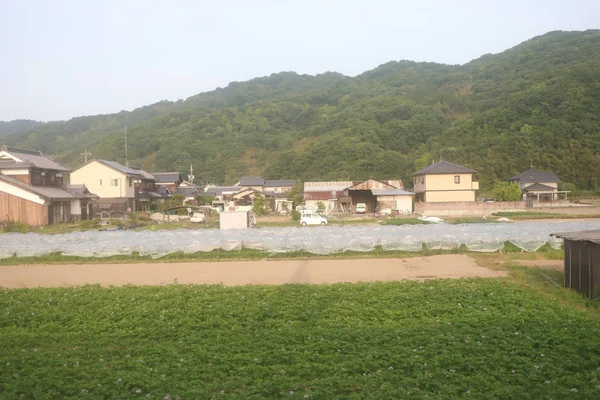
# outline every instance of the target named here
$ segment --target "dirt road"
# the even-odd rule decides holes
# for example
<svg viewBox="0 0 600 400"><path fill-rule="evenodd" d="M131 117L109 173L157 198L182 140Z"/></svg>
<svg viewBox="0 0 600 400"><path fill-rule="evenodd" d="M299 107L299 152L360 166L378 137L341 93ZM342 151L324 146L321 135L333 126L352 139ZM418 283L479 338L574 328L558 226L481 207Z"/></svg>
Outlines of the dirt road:
<svg viewBox="0 0 600 400"><path fill-rule="evenodd" d="M160 285L176 283L187 284L222 284L226 285L351 282L364 281L419 280L435 278L484 277L500 277L506 275L501 271L494 271L477 265L473 259L465 255L441 255L437 256L400 259L315 260L259 261L172 263L61 265L0 266L0 286L11 288L28 287L54 287L91 284L98 284L103 286L132 284L137 285Z"/></svg>

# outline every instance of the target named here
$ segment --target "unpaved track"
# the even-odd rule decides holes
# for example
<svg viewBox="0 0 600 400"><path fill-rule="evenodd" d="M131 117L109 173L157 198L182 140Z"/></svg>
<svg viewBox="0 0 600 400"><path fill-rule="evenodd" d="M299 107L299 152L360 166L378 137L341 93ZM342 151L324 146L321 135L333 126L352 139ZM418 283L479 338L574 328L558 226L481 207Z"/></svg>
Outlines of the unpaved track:
<svg viewBox="0 0 600 400"><path fill-rule="evenodd" d="M132 284L137 285L191 284L209 284L242 285L252 284L327 283L369 281L420 280L436 278L485 277L498 277L505 276L505 272L491 270L477 265L475 260L465 255L442 255L438 256L398 259L313 260L211 262L115 264L0 266L0 286L11 288L32 287L55 287L90 284L98 284L103 286Z"/></svg>

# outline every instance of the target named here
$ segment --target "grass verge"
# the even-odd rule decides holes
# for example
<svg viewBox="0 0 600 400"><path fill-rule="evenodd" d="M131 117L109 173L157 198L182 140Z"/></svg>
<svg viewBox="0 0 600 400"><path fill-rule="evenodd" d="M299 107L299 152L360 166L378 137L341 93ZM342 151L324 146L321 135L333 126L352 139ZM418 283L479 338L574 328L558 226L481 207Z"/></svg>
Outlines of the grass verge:
<svg viewBox="0 0 600 400"><path fill-rule="evenodd" d="M561 214L545 212L523 211L517 212L502 212L492 213L493 216L510 218L515 220L522 219L593 219L600 218L599 214L586 215L584 214Z"/></svg>

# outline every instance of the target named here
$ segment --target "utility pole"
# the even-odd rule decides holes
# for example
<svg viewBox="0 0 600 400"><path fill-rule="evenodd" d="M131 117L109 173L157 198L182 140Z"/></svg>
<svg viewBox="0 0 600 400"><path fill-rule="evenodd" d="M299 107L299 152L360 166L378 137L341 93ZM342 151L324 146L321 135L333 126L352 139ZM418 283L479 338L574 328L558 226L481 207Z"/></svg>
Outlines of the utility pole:
<svg viewBox="0 0 600 400"><path fill-rule="evenodd" d="M193 167L191 163L190 165L190 172L188 176L188 181L189 181L192 186L195 178L193 174Z"/></svg>
<svg viewBox="0 0 600 400"><path fill-rule="evenodd" d="M127 128L125 124L124 130L125 146L125 166L128 167L129 167L128 160L128 155L127 138Z"/></svg>
<svg viewBox="0 0 600 400"><path fill-rule="evenodd" d="M80 153L80 155L84 156L84 161L85 159L84 163L87 164L88 160L88 156L91 156L92 154L88 152L87 153L87 148L84 148L84 153Z"/></svg>

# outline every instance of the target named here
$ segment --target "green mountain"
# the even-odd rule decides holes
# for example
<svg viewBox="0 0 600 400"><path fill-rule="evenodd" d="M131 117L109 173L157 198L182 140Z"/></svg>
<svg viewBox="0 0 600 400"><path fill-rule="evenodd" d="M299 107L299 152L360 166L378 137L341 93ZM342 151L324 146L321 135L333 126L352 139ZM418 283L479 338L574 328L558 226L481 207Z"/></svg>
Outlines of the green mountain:
<svg viewBox="0 0 600 400"><path fill-rule="evenodd" d="M14 120L12 121L0 121L0 138L11 135L11 134L24 132L29 131L34 128L38 126L43 124L43 122L36 121L30 120Z"/></svg>
<svg viewBox="0 0 600 400"><path fill-rule="evenodd" d="M534 38L500 54L487 55L461 66L406 61L390 62L356 77L332 73L311 76L285 72L228 86L174 103L166 101L129 112L76 118L66 122L47 123L24 134L12 135L4 140L7 144L38 149L71 167L83 162L80 154L85 146L95 157L124 161L124 126L127 125L129 162L150 170L177 170L184 173L192 162L197 176L204 181L230 183L245 175L262 175L266 178L299 178L303 181L372 178L401 178L411 187L410 173L441 158L477 169L482 187L489 187L495 179L504 179L529 168L553 170L565 181L586 189L597 188L600 175L600 30L582 32L553 32Z"/></svg>

